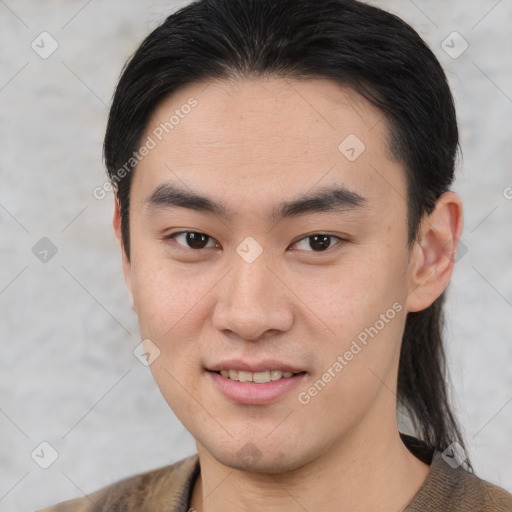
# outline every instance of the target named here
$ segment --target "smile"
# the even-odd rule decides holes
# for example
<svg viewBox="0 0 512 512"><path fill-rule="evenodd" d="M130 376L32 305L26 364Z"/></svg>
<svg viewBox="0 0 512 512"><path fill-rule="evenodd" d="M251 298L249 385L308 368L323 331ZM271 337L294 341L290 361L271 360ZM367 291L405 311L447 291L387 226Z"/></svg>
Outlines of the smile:
<svg viewBox="0 0 512 512"><path fill-rule="evenodd" d="M241 371L229 369L231 370L222 370L219 372L222 376L231 380L242 382L266 383L279 380L283 378L290 378L295 374L288 371L274 370L255 372Z"/></svg>

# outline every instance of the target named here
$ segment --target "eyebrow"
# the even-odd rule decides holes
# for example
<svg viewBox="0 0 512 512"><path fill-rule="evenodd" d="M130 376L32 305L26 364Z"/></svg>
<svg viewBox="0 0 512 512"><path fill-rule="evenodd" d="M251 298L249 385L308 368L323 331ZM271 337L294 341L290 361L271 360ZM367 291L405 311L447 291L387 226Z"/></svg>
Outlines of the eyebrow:
<svg viewBox="0 0 512 512"><path fill-rule="evenodd" d="M309 214L324 212L341 213L365 206L369 203L363 196L343 186L329 186L291 200L273 206L268 213L269 218L275 221L279 221L285 218L291 218ZM215 200L192 191L179 188L168 183L162 183L153 192L144 202L146 207L153 212L175 208L187 208L202 213L218 216L228 220L234 217L234 213L224 202Z"/></svg>

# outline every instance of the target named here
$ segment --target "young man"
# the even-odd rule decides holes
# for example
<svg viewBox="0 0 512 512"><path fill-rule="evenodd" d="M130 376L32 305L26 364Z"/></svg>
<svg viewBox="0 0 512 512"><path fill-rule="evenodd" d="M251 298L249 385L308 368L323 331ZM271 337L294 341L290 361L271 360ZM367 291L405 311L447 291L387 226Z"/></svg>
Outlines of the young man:
<svg viewBox="0 0 512 512"><path fill-rule="evenodd" d="M123 72L113 101L105 141L105 161L116 192L114 227L122 250L124 272L153 376L170 407L195 439L199 453L175 464L118 482L93 494L53 507L54 511L340 511L511 511L512 495L474 475L446 397L441 329L443 295L452 274L456 247L464 225L460 198L451 191L458 136L452 97L439 62L412 28L389 13L353 0L199 0L171 16L144 41ZM415 437L399 432L397 410L409 418Z"/></svg>

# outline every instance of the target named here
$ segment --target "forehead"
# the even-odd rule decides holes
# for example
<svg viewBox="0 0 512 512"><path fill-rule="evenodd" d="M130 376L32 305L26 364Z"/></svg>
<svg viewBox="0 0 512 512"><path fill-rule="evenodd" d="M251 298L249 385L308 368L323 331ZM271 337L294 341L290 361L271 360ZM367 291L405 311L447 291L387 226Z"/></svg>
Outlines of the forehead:
<svg viewBox="0 0 512 512"><path fill-rule="evenodd" d="M273 196L282 198L288 192L304 192L316 185L342 184L377 199L383 188L405 190L404 177L399 165L389 158L387 124L383 114L355 91L326 79L316 78L302 79L261 77L248 79L218 80L191 84L166 98L154 111L146 127L142 142L152 139L156 145L139 164L135 173L133 186L136 190L143 189L146 195L164 182L182 180L181 185L197 185L203 191L214 191L220 197L228 191L235 202L234 191L245 193L239 204Z"/></svg>

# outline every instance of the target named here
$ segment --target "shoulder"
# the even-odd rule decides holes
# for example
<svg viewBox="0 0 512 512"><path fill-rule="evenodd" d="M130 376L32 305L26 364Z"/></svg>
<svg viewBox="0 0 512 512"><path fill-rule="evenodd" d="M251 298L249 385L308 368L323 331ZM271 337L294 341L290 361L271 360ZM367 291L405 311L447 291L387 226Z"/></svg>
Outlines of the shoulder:
<svg viewBox="0 0 512 512"><path fill-rule="evenodd" d="M408 512L418 511L425 512L451 511L464 512L512 512L512 495L504 489L480 478L476 475L468 471L461 466L453 467L442 458L441 452L437 451L433 457L430 471L422 487L406 510Z"/></svg>
<svg viewBox="0 0 512 512"><path fill-rule="evenodd" d="M467 505L472 507L471 510L485 512L489 511L496 512L512 512L512 495L504 489L478 477L474 474L462 470L464 473L460 479L459 490L461 497L461 503L467 503Z"/></svg>
<svg viewBox="0 0 512 512"><path fill-rule="evenodd" d="M177 506L188 505L183 503L190 490L191 484L198 471L198 455L196 454L170 465L126 478L85 496L59 503L49 508L43 509L37 512L93 512L117 510L140 512L152 510L175 510L168 508L170 504Z"/></svg>

